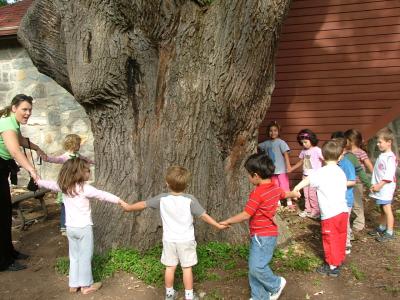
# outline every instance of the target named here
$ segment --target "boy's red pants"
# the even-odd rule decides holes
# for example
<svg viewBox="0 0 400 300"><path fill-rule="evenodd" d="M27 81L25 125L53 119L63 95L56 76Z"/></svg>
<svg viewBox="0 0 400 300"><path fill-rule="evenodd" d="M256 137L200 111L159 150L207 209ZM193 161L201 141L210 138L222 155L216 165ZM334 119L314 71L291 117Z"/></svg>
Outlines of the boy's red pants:
<svg viewBox="0 0 400 300"><path fill-rule="evenodd" d="M343 212L343 213L327 219L321 221L322 239L325 256L325 260L327 264L336 266L340 266L343 262L345 258L345 249L346 245L347 231L348 213Z"/></svg>

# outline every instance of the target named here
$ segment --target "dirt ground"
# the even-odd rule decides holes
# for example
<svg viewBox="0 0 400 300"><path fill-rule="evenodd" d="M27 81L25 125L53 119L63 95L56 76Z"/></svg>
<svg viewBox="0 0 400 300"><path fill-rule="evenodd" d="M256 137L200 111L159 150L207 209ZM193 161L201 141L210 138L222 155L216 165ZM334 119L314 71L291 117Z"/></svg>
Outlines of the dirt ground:
<svg viewBox="0 0 400 300"><path fill-rule="evenodd" d="M94 294L86 295L77 294L71 295L68 291L68 277L57 274L54 267L57 257L67 256L67 238L60 235L58 229L58 206L54 204L53 200L50 196L48 200L49 217L46 221L33 224L25 231L14 230L13 236L15 247L23 252L32 255L27 261L28 269L17 272L0 272L0 299L110 299L163 299L163 289L146 285L129 274L121 272L103 281L103 288ZM395 241L381 244L369 237L365 231L356 235L352 252L347 258L339 278L324 277L314 272L288 272L278 274L287 278L287 285L280 299L284 300L307 299L331 300L342 299L400 299L400 244L399 217L397 217L397 237ZM195 283L195 290L205 299L249 299L248 279L244 276L229 276L220 270L213 270L222 277L217 280L199 283ZM310 219L301 219L294 214L283 212L282 216L293 230L295 242L307 244L316 255L322 255L319 231L319 223ZM367 201L366 205L367 209L367 225L371 229L378 214L372 201ZM400 209L400 202L397 198L394 207L395 211ZM246 269L245 261L240 268Z"/></svg>

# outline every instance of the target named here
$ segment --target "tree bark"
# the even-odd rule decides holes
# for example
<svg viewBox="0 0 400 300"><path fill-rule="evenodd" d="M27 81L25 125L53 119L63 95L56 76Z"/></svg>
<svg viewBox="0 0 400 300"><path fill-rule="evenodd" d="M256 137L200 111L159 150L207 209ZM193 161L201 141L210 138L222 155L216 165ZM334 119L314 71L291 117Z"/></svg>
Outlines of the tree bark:
<svg viewBox="0 0 400 300"><path fill-rule="evenodd" d="M71 93L84 108L90 118L95 142L96 184L130 202L145 199L166 190L164 176L166 169L173 164L183 165L192 171L192 180L188 192L196 196L210 214L218 220L240 212L245 204L250 188L243 165L244 159L255 150L259 125L267 111L274 86L274 60L280 27L289 8L290 0L217 0L210 4L206 1L170 0L157 1L121 0L110 1L96 0L36 0L22 21L18 35L39 71L51 77ZM160 241L162 230L158 211L146 210L139 213L125 214L118 208L105 203L96 202L93 206L97 250L101 251L116 246L132 246L139 249L146 249ZM228 231L217 232L205 224L197 222L197 240L220 240L240 242L247 237L247 225L235 226Z"/></svg>

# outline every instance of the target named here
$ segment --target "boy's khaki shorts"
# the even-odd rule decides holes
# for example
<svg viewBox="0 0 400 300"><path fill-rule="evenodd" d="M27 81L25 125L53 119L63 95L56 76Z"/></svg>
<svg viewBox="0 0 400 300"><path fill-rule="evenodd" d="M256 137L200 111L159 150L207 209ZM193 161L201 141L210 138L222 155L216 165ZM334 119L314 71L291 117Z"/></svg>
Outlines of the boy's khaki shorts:
<svg viewBox="0 0 400 300"><path fill-rule="evenodd" d="M177 266L179 262L182 268L190 267L196 265L198 261L197 258L196 248L197 244L196 241L192 241L179 243L163 241L163 247L161 259L161 263L167 266Z"/></svg>

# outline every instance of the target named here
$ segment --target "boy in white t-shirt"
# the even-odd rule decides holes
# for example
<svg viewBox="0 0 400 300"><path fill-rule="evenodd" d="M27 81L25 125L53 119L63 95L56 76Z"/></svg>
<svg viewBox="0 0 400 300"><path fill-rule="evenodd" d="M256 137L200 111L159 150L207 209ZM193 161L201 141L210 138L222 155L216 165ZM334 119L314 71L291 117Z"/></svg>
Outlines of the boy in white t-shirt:
<svg viewBox="0 0 400 300"><path fill-rule="evenodd" d="M190 173L187 169L180 166L173 166L167 169L166 182L170 192L161 194L147 200L131 204L122 205L125 211L135 211L142 210L148 207L160 209L160 213L163 225L163 247L161 261L166 267L165 276L166 299L177 299L177 294L173 287L175 270L179 262L181 266L183 274L183 280L185 291L185 300L199 299L193 292L193 281L192 266L197 264L196 242L194 234L193 215L199 217L207 223L214 226L219 229L224 229L229 227L218 223L211 217L206 212L195 197L191 195L183 193L188 185L190 178Z"/></svg>
<svg viewBox="0 0 400 300"><path fill-rule="evenodd" d="M293 190L298 191L308 185L317 189L318 201L321 214L321 222L322 240L326 264L319 267L316 271L321 274L325 274L334 277L339 276L339 269L345 258L345 252L347 233L348 211L347 203L346 199L347 181L345 174L338 165L343 149L342 145L336 141L331 140L326 142L322 148L322 154L325 161L326 165L311 174L300 182Z"/></svg>
<svg viewBox="0 0 400 300"><path fill-rule="evenodd" d="M375 236L377 241L382 242L388 241L394 239L394 233L393 229L394 225L394 218L391 205L396 187L396 174L397 160L395 155L392 151L392 145L395 137L391 130L387 128L384 128L377 133L377 144L380 151L382 152L379 156L375 163L372 176L372 185L370 189L371 192L369 196L375 199L376 203L380 208L381 214L378 227L373 231L369 232L370 235Z"/></svg>

